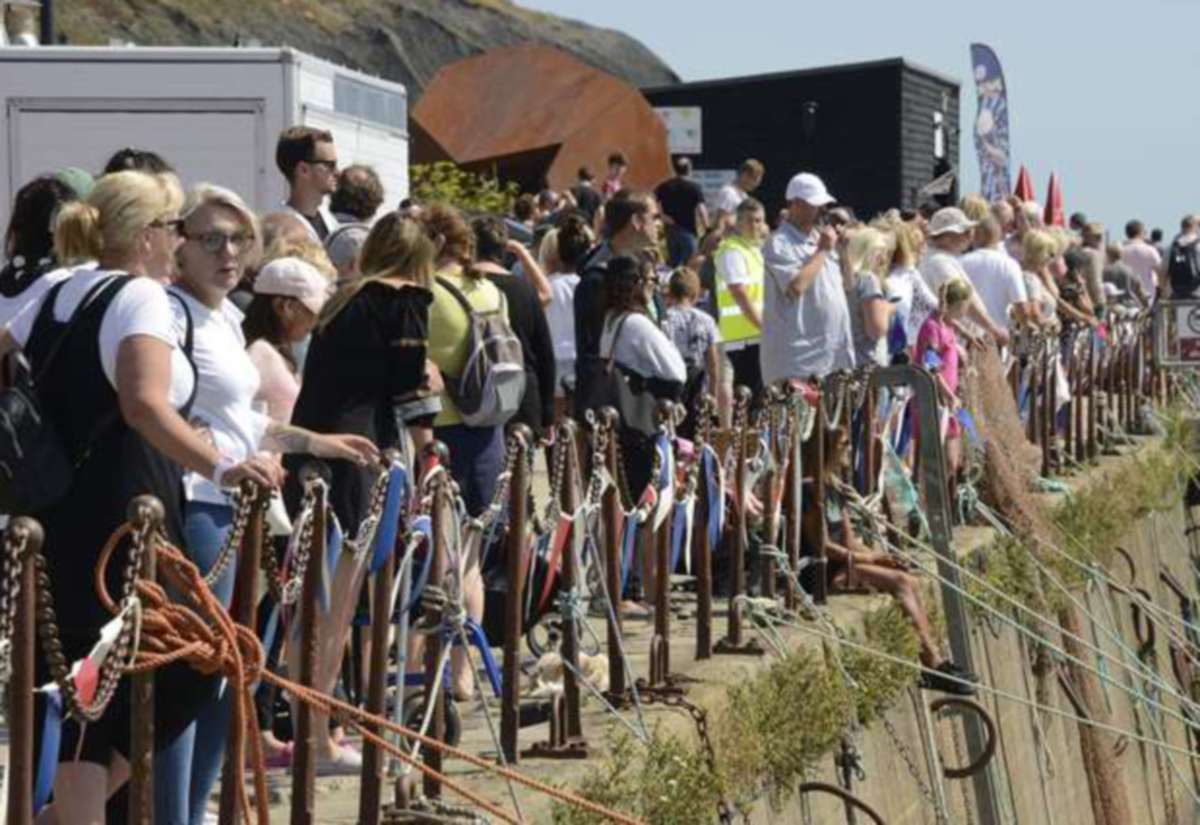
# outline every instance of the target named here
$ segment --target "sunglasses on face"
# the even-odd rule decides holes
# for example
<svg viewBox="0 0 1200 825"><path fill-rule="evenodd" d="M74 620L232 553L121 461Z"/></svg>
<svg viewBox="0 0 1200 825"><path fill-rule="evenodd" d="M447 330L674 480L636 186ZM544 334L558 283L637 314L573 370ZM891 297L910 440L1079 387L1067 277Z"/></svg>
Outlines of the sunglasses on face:
<svg viewBox="0 0 1200 825"><path fill-rule="evenodd" d="M227 244L231 245L236 253L240 254L247 249L251 240L250 236L243 232L229 234L217 231L192 234L181 231L181 235L187 240L196 242L208 253L214 255L219 254Z"/></svg>
<svg viewBox="0 0 1200 825"><path fill-rule="evenodd" d="M147 227L154 228L167 229L175 233L181 233L183 224L182 219L174 218L176 219L160 218L149 223Z"/></svg>
<svg viewBox="0 0 1200 825"><path fill-rule="evenodd" d="M313 159L313 160L306 161L309 165L326 167L324 168L331 173L336 173L338 170L338 161L334 160Z"/></svg>

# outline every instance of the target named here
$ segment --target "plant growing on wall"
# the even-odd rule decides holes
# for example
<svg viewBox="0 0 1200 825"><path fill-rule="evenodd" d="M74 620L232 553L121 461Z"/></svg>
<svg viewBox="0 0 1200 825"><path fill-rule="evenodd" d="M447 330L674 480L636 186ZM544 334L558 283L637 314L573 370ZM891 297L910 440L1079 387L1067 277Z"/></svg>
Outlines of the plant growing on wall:
<svg viewBox="0 0 1200 825"><path fill-rule="evenodd" d="M463 169L452 162L442 161L434 163L414 165L409 168L411 196L420 203L443 202L467 212L508 214L519 191L517 185L511 182L502 183L496 178Z"/></svg>

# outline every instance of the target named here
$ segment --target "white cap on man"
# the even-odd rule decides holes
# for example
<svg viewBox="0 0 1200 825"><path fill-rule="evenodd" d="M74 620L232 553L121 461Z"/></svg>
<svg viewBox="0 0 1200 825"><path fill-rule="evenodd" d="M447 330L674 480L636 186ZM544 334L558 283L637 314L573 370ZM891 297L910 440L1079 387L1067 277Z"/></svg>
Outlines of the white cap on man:
<svg viewBox="0 0 1200 825"><path fill-rule="evenodd" d="M824 182L817 175L810 173L799 173L792 177L786 189L786 201L800 200L817 207L834 203L835 199L830 195Z"/></svg>
<svg viewBox="0 0 1200 825"><path fill-rule="evenodd" d="M969 220L962 210L956 207L945 207L934 213L928 224L928 233L930 237L948 233L962 234L970 231L977 225L976 221Z"/></svg>

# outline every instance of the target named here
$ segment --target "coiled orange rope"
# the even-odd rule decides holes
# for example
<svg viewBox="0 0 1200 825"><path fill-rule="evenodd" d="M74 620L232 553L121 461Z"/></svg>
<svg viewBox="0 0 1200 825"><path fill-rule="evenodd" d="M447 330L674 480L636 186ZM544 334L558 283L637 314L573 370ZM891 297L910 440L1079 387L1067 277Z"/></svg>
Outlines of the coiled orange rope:
<svg viewBox="0 0 1200 825"><path fill-rule="evenodd" d="M506 823L517 823L513 817L494 804L455 783L384 739L379 730L396 733L569 804L624 825L645 825L641 821L516 772L338 700L266 670L262 645L252 630L235 623L205 583L198 569L179 549L159 537L155 539L159 578L183 596L183 601L173 601L160 583L139 579L136 587L143 606L141 641L129 673L145 672L182 660L203 674L223 674L235 690L232 742L236 766L245 764L247 723L252 703L251 688L260 679L286 690L296 698L326 712L338 711L367 739ZM104 607L115 614L119 608L107 592L105 570L117 545L133 530L127 523L113 533L103 548L95 570L95 589ZM262 825L269 821L268 798L260 736L250 736L257 820ZM243 782L238 782L235 791L246 825L253 825Z"/></svg>

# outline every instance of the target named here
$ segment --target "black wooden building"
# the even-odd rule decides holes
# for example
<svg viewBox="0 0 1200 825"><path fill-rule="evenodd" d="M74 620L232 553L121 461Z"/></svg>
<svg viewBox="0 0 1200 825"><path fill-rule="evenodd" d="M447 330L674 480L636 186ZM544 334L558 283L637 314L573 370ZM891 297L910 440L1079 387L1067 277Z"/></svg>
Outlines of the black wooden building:
<svg viewBox="0 0 1200 825"><path fill-rule="evenodd" d="M810 171L820 175L840 202L854 207L860 216L869 217L892 206L912 207L936 190L944 203L958 199L959 82L900 58L872 62L646 88L641 91L654 107L698 107L701 111L701 153L691 155L696 170L733 170L747 157L758 158L766 167L766 178L756 194L767 205L770 215L783 206L786 183L795 172ZM944 185L929 187L936 178Z"/></svg>

